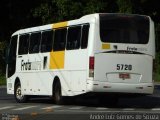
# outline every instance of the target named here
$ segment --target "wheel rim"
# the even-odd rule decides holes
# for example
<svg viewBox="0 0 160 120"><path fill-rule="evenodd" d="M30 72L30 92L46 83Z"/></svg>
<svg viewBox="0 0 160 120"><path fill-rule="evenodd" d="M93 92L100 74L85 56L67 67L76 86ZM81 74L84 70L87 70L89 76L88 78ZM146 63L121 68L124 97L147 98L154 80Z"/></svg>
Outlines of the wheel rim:
<svg viewBox="0 0 160 120"><path fill-rule="evenodd" d="M16 97L17 99L22 100L24 97L25 96L21 94L21 86L18 86L16 90Z"/></svg>

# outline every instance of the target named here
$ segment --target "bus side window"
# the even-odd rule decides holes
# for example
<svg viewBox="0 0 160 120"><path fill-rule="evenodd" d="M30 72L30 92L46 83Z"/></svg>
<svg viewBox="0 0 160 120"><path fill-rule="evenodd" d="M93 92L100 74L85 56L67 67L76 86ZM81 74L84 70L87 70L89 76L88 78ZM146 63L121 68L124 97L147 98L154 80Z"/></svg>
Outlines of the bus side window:
<svg viewBox="0 0 160 120"><path fill-rule="evenodd" d="M61 51L65 50L66 39L66 35L67 29L65 28L61 28L59 29L55 29L54 34L53 50L54 51Z"/></svg>
<svg viewBox="0 0 160 120"><path fill-rule="evenodd" d="M42 32L41 46L40 50L42 51L40 52L50 52L52 49L53 33L53 30L49 30L51 31L46 31Z"/></svg>
<svg viewBox="0 0 160 120"><path fill-rule="evenodd" d="M81 45L81 49L86 49L88 45L88 41L89 31L89 26L90 28L89 24L85 24L84 26L83 24L82 32Z"/></svg>
<svg viewBox="0 0 160 120"><path fill-rule="evenodd" d="M24 54L28 54L29 38L29 34L22 34L24 35L20 35L19 41L19 45L18 54L20 55Z"/></svg>
<svg viewBox="0 0 160 120"><path fill-rule="evenodd" d="M9 48L8 61L7 60L8 67L8 71L7 76L10 77L15 73L16 69L16 56L17 44L17 40L18 36L16 35L17 36L13 36L11 39L11 40Z"/></svg>
<svg viewBox="0 0 160 120"><path fill-rule="evenodd" d="M40 41L41 37L41 33L39 32L35 33L31 33L30 41L29 52L30 53L38 53L39 51Z"/></svg>
<svg viewBox="0 0 160 120"><path fill-rule="evenodd" d="M73 26L68 28L67 44L67 48L65 49L70 50L79 49L80 45L81 33L81 26Z"/></svg>

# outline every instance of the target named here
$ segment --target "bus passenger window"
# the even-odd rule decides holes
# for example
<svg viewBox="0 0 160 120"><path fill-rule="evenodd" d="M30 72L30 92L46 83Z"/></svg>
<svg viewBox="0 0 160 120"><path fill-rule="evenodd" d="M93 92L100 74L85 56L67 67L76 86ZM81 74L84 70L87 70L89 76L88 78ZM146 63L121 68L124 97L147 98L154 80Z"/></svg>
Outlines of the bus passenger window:
<svg viewBox="0 0 160 120"><path fill-rule="evenodd" d="M7 60L8 68L7 76L10 77L15 73L16 69L16 56L17 44L17 40L18 36L16 35L17 36L12 36L11 41L9 48L8 61Z"/></svg>
<svg viewBox="0 0 160 120"><path fill-rule="evenodd" d="M88 44L88 38L89 34L88 36L89 32L89 26L90 28L89 24L85 24L84 26L83 24L82 33L81 45L81 49L83 49L87 48Z"/></svg>
<svg viewBox="0 0 160 120"><path fill-rule="evenodd" d="M32 33L30 39L29 53L38 53L39 52L39 48L41 36L41 35L40 31L39 33Z"/></svg>
<svg viewBox="0 0 160 120"><path fill-rule="evenodd" d="M67 44L67 48L65 49L70 50L79 49L80 45L81 33L81 26L72 26L74 27L69 27L68 29Z"/></svg>
<svg viewBox="0 0 160 120"><path fill-rule="evenodd" d="M28 54L29 38L29 34L22 34L24 35L20 35L19 41L19 45L18 54L20 55L24 54Z"/></svg>
<svg viewBox="0 0 160 120"><path fill-rule="evenodd" d="M65 50L66 38L66 30L67 32L66 28L62 28L58 29L55 29L54 34L54 38L53 47L53 51L61 51Z"/></svg>
<svg viewBox="0 0 160 120"><path fill-rule="evenodd" d="M50 31L46 31L42 32L41 46L40 50L41 48L41 52L50 52L52 49L53 33L53 32L51 29Z"/></svg>

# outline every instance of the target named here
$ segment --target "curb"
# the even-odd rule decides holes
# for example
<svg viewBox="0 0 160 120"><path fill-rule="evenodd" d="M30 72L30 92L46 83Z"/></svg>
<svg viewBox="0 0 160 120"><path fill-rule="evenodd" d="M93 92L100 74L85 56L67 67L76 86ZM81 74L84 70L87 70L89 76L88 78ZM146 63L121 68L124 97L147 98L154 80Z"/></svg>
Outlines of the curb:
<svg viewBox="0 0 160 120"><path fill-rule="evenodd" d="M155 82L154 85L160 85L160 82Z"/></svg>

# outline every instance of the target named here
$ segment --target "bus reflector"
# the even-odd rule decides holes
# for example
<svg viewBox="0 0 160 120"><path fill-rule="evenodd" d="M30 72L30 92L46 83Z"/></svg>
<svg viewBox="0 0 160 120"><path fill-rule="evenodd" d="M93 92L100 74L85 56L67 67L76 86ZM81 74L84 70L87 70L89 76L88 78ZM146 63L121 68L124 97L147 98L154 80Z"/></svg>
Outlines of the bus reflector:
<svg viewBox="0 0 160 120"><path fill-rule="evenodd" d="M89 77L94 77L94 57L93 56L89 58Z"/></svg>

